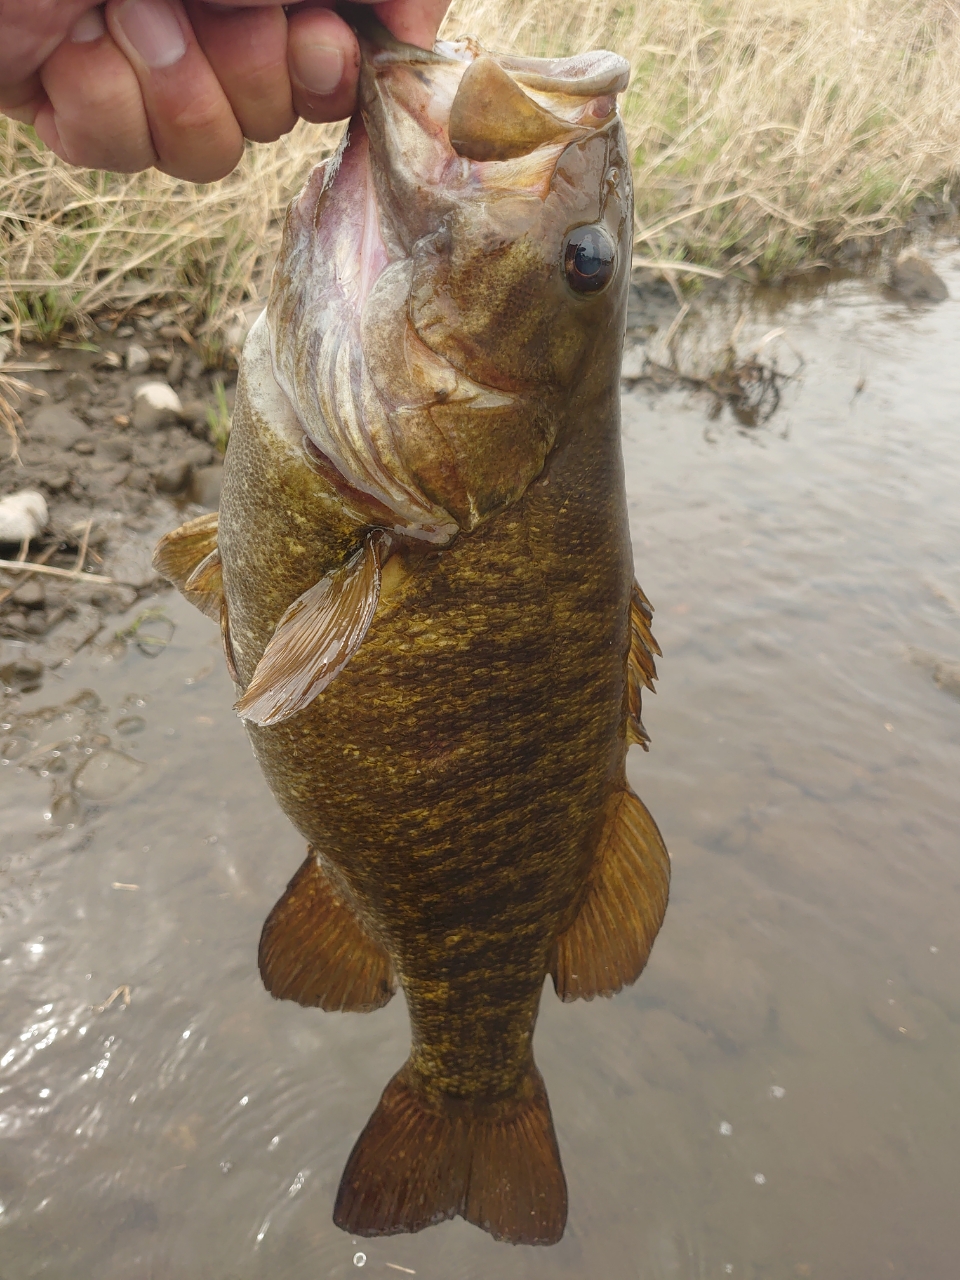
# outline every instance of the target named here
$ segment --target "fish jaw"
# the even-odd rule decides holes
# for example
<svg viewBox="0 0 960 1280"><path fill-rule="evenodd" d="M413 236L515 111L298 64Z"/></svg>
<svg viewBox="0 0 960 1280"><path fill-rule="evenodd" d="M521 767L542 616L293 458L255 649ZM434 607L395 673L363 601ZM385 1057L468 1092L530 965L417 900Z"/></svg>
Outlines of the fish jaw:
<svg viewBox="0 0 960 1280"><path fill-rule="evenodd" d="M564 404L585 363L618 360L630 257L631 211L629 168L615 101L628 73L625 61L607 52L556 60L496 58L471 40L440 44L432 54L394 43L379 46L361 33L360 107L336 156L315 171L289 213L268 309L274 373L321 463L343 478L344 491L368 496L372 523L424 542L444 546L518 500L541 472L564 424ZM564 243L572 227L600 223L617 250L616 279L589 299L572 294L563 275Z"/></svg>

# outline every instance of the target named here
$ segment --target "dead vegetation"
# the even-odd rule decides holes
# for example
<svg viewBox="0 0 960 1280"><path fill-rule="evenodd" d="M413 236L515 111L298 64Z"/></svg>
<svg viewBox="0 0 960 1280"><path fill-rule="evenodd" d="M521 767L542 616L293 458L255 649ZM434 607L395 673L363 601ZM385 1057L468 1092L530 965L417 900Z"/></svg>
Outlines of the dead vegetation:
<svg viewBox="0 0 960 1280"><path fill-rule="evenodd" d="M593 0L560 7L552 0L455 0L446 31L473 31L492 47L547 54L606 44L629 57L635 74L623 105L634 157L637 197L636 260L657 270L710 274L745 270L766 279L809 267L850 239L869 240L900 224L922 196L929 211L952 210L949 191L960 164L960 26L952 0L651 0L646 4ZM71 170L42 149L29 129L8 122L0 125L0 263L2 324L16 335L53 340L68 326L90 334L90 316L108 306L120 311L146 296L185 301L187 326L206 340L212 360L239 304L261 292L277 246L282 210L312 164L330 151L339 129L300 126L278 145L250 146L239 169L223 182L197 188L154 173L129 177Z"/></svg>

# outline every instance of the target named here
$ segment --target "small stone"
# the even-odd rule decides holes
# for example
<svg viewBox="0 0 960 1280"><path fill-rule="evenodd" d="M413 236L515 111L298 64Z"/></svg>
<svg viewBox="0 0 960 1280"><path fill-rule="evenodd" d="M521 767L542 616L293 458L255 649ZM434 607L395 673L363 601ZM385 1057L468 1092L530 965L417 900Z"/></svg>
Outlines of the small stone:
<svg viewBox="0 0 960 1280"><path fill-rule="evenodd" d="M99 367L109 370L119 370L123 365L123 360L119 353L112 351L106 351L98 361Z"/></svg>
<svg viewBox="0 0 960 1280"><path fill-rule="evenodd" d="M197 356L193 355L188 361L186 367L185 374L187 378L195 381L202 376L205 367L202 360Z"/></svg>
<svg viewBox="0 0 960 1280"><path fill-rule="evenodd" d="M198 468L194 471L190 497L193 501L210 510L218 509L221 495L223 470L222 465L216 464Z"/></svg>
<svg viewBox="0 0 960 1280"><path fill-rule="evenodd" d="M25 693L32 692L39 688L42 681L44 670L43 663L35 659L18 658L0 667L0 682L6 687Z"/></svg>
<svg viewBox="0 0 960 1280"><path fill-rule="evenodd" d="M181 339L182 335L180 327L175 324L168 323L159 327L157 331L160 338L166 341L173 341Z"/></svg>
<svg viewBox="0 0 960 1280"><path fill-rule="evenodd" d="M177 386L182 382L184 373L184 360L181 354L175 354L166 366L166 378L168 383L172 386Z"/></svg>
<svg viewBox="0 0 960 1280"><path fill-rule="evenodd" d="M133 376L141 376L149 371L151 364L151 356L147 349L136 343L132 343L127 347L126 358L126 369Z"/></svg>
<svg viewBox="0 0 960 1280"><path fill-rule="evenodd" d="M145 383L138 388L135 394L132 418L134 427L138 430L145 432L153 431L159 427L176 421L182 412L182 406L179 396L169 384L157 381Z"/></svg>
<svg viewBox="0 0 960 1280"><path fill-rule="evenodd" d="M72 448L76 441L89 434L86 425L64 405L45 405L35 414L31 426L30 437L38 437L49 444L65 450Z"/></svg>
<svg viewBox="0 0 960 1280"><path fill-rule="evenodd" d="M75 372L69 375L66 384L66 389L68 397L75 400L91 396L95 390L93 383L84 373Z"/></svg>
<svg viewBox="0 0 960 1280"><path fill-rule="evenodd" d="M25 489L0 499L0 542L17 543L36 538L48 523L48 510L46 500L38 490Z"/></svg>
<svg viewBox="0 0 960 1280"><path fill-rule="evenodd" d="M192 445L184 451L183 457L193 467L203 467L213 463L215 456L215 450L208 444L199 442Z"/></svg>
<svg viewBox="0 0 960 1280"><path fill-rule="evenodd" d="M118 328L116 332L116 336L121 339L125 339L133 337L136 331L133 325L126 324Z"/></svg>
<svg viewBox="0 0 960 1280"><path fill-rule="evenodd" d="M52 493L59 493L69 487L72 478L70 471L60 467L52 466L37 473L38 480Z"/></svg>
<svg viewBox="0 0 960 1280"><path fill-rule="evenodd" d="M36 580L29 580L13 592L12 599L15 604L30 609L38 609L43 607L45 602L45 591L42 583Z"/></svg>
<svg viewBox="0 0 960 1280"><path fill-rule="evenodd" d="M152 474L155 485L159 492L169 494L176 494L181 492L186 486L189 481L192 469L190 465L185 459L181 458L168 463L154 470Z"/></svg>
<svg viewBox="0 0 960 1280"><path fill-rule="evenodd" d="M891 271L889 281L890 287L907 299L939 302L945 300L949 296L946 284L933 268L928 261L912 250L907 250L899 256Z"/></svg>
<svg viewBox="0 0 960 1280"><path fill-rule="evenodd" d="M75 453L85 456L90 456L94 454L96 450L96 444L94 440L88 436L75 442L73 448Z"/></svg>
<svg viewBox="0 0 960 1280"><path fill-rule="evenodd" d="M143 467L133 467L130 472L126 482L127 486L132 489L144 492L149 492L152 488L152 480L149 471Z"/></svg>
<svg viewBox="0 0 960 1280"><path fill-rule="evenodd" d="M129 439L121 437L121 438L112 437L97 443L97 454L113 462L124 462L130 460L134 449Z"/></svg>

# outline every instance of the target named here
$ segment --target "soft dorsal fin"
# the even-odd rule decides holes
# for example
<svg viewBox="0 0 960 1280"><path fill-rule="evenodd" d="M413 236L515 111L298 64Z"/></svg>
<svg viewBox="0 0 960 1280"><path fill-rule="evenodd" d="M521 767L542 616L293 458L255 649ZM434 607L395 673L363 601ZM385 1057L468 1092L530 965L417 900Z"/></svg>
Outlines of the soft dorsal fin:
<svg viewBox="0 0 960 1280"><path fill-rule="evenodd" d="M657 677L654 655L662 656L661 651L650 629L653 609L636 580L632 589L630 606L631 640L628 658L628 706L627 733L628 743L641 745L644 750L648 750L650 740L641 720L642 698L642 686L655 693L653 682Z"/></svg>
<svg viewBox="0 0 960 1280"><path fill-rule="evenodd" d="M661 836L647 808L627 786L616 797L603 830L594 876L575 921L557 940L552 973L558 995L565 1001L613 995L636 980L646 963L666 910L670 878L670 860Z"/></svg>
<svg viewBox="0 0 960 1280"><path fill-rule="evenodd" d="M389 550L390 538L383 530L375 530L346 564L324 576L317 584L302 594L283 614L242 697L234 706L240 716L263 727L281 722L305 707L334 680L362 643L373 618L380 594L381 566Z"/></svg>
<svg viewBox="0 0 960 1280"><path fill-rule="evenodd" d="M223 594L219 554L217 550L218 528L218 512L206 514L188 522L164 536L158 543L153 556L153 566L161 574L174 583L187 599L213 620L219 619Z"/></svg>

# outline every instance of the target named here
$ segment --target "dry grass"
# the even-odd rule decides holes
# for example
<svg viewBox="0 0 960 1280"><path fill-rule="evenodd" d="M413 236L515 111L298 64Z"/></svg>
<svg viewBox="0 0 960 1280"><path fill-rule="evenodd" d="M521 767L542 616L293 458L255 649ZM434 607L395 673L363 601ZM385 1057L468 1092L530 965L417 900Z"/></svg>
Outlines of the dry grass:
<svg viewBox="0 0 960 1280"><path fill-rule="evenodd" d="M456 0L446 29L474 32L493 47L542 54L605 45L625 53L635 73L623 106L635 157L638 257L717 269L752 263L767 277L806 265L849 237L877 235L900 223L920 192L946 197L960 166L960 10L947 0L617 0ZM302 126L278 146L250 148L240 169L222 183L196 189L155 174L127 177L72 171L41 149L28 129L8 124L0 129L0 266L6 327L52 338L66 325L84 325L95 310L161 294L187 301L192 321L217 334L240 302L259 293L276 247L281 211L310 165L329 150L338 130Z"/></svg>

